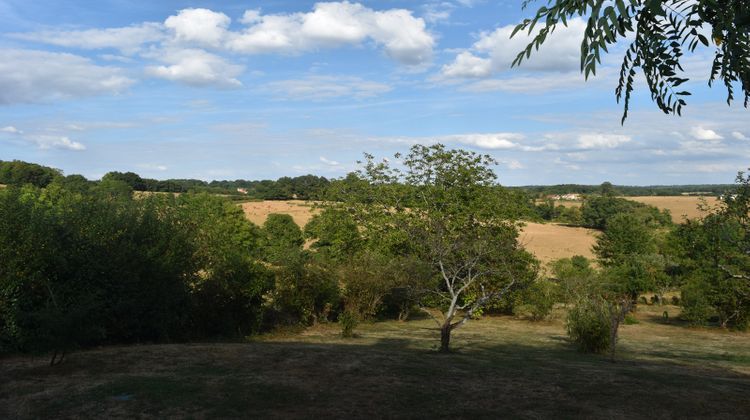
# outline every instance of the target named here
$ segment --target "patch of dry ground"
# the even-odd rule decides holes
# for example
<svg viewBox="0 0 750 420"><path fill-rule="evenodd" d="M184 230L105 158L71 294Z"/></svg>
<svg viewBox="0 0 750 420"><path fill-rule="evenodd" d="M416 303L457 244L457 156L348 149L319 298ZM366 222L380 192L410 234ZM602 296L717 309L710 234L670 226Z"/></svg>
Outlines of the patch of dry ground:
<svg viewBox="0 0 750 420"><path fill-rule="evenodd" d="M551 224L528 223L524 228L519 238L520 242L531 252L544 263L560 258L571 257L575 255L581 255L592 258L591 246L596 242L595 230ZM289 201L263 201L242 203L242 207L247 218L255 224L262 225L270 213L290 214L294 220L300 227L304 227L317 210L312 208L312 203L299 200Z"/></svg>
<svg viewBox="0 0 750 420"><path fill-rule="evenodd" d="M715 197L679 196L635 196L633 197L621 197L626 199L635 201L654 206L660 209L668 209L671 213L674 222L679 223L683 222L685 216L689 219L695 219L705 215L705 213L698 210L698 206L703 199L709 206L714 206L718 204L719 200ZM568 207L581 207L582 201L556 201L557 205L562 205Z"/></svg>
<svg viewBox="0 0 750 420"><path fill-rule="evenodd" d="M596 241L597 230L553 224L527 223L520 233L519 241L524 247L541 261L545 263L562 258L567 258L577 255L582 255L588 258L594 258L591 248Z"/></svg>
<svg viewBox="0 0 750 420"><path fill-rule="evenodd" d="M312 208L313 203L301 200L275 201L266 200L268 201L247 202L241 204L246 217L252 222L258 225L262 225L270 214L274 213L287 214L291 215L296 224L303 228L317 211Z"/></svg>
<svg viewBox="0 0 750 420"><path fill-rule="evenodd" d="M679 223L683 222L685 218L694 219L704 216L706 214L697 209L702 199L710 206L716 206L720 201L715 197L678 196L663 197L655 196L644 196L642 197L627 197L629 199L651 205L661 209L666 209L670 210L674 222Z"/></svg>
<svg viewBox="0 0 750 420"><path fill-rule="evenodd" d="M433 320L419 319L405 322L387 321L361 325L356 339L341 339L336 324L324 324L302 331L263 336L249 343L216 343L110 347L73 353L66 362L55 368L46 367L46 360L16 357L0 360L0 418L218 418L640 418L750 418L750 335L711 329L694 329L661 320L665 309L674 317L677 307L640 306L636 316L640 324L622 326L617 364L602 356L581 354L568 342L560 315L554 320L536 323L505 317L485 317L455 331L451 355L434 352L440 337Z"/></svg>

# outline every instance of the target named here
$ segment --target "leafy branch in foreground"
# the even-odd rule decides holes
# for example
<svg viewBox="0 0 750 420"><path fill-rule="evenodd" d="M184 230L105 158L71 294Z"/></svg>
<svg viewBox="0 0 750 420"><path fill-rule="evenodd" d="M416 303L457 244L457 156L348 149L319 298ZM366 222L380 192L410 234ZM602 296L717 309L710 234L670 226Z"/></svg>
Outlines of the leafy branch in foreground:
<svg viewBox="0 0 750 420"><path fill-rule="evenodd" d="M588 19L581 46L581 70L586 78L596 74L596 66L601 63L601 56L609 52L608 47L616 44L622 37L631 41L623 59L616 94L618 102L622 101L624 108L622 124L627 117L637 68L642 70L653 100L664 113L680 115L690 91L679 89L688 80L680 60L686 51L693 53L700 44L708 48L713 40L715 54L710 73L709 86L718 81L722 82L727 90L727 103L731 104L735 97L736 84L740 85L746 108L750 100L750 4L747 0L549 0L547 6L540 7L533 18L525 20L516 26L511 37L524 30L534 38L517 56L511 65L518 66L540 47L559 24L567 26L568 20L577 17ZM533 0L526 0L522 5L525 9ZM534 30L538 24L542 25L534 35Z"/></svg>

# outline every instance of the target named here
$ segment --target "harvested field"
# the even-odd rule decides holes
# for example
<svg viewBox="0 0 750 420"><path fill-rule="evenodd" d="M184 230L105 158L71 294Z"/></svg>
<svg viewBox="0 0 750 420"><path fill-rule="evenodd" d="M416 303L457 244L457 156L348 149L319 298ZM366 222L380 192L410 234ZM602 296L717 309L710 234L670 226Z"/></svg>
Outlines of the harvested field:
<svg viewBox="0 0 750 420"><path fill-rule="evenodd" d="M689 219L696 219L706 214L699 211L698 206L703 199L710 206L715 206L720 201L715 197L681 196L635 196L633 197L621 197L630 200L635 201L654 206L660 209L668 209L671 213L674 222L679 223L683 222L685 217ZM556 205L568 207L581 207L582 201L555 201Z"/></svg>
<svg viewBox="0 0 750 420"><path fill-rule="evenodd" d="M715 197L678 196L661 197L659 196L643 196L641 197L627 197L628 199L654 206L661 209L666 209L670 210L674 222L679 223L683 222L685 217L689 219L695 219L703 216L706 214L698 210L698 206L703 199L710 206L716 206L720 201Z"/></svg>
<svg viewBox="0 0 750 420"><path fill-rule="evenodd" d="M274 213L287 214L291 215L296 224L303 228L312 217L315 211L312 208L313 203L301 200L276 201L270 200L264 201L242 203L241 205L246 216L250 221L258 225L262 225L270 214Z"/></svg>
<svg viewBox="0 0 750 420"><path fill-rule="evenodd" d="M596 241L595 230L552 224L527 223L519 238L520 242L531 252L544 263L557 259L579 255L594 258L590 248ZM289 201L267 201L242 203L242 207L247 218L255 224L262 225L270 213L289 214L300 227L304 227L312 217L314 211L311 203L299 200Z"/></svg>
<svg viewBox="0 0 750 420"><path fill-rule="evenodd" d="M482 317L455 331L450 355L435 352L440 333L432 320L388 321L361 324L354 339L342 339L337 324L323 324L304 330L261 336L248 343L208 343L107 347L72 353L62 365L50 369L45 358L12 357L0 360L0 418L454 418L694 418L729 419L750 417L750 335L709 328L689 328L676 321L665 322L660 314L667 310L673 320L679 307L640 305L634 316L640 324L621 326L617 364L603 356L578 353L566 337L562 311L557 310L555 320L532 322L505 317Z"/></svg>
<svg viewBox="0 0 750 420"><path fill-rule="evenodd" d="M580 255L590 258L594 258L591 248L596 241L597 230L552 224L527 223L519 237L519 242L529 251L544 263L563 258L568 258L576 255Z"/></svg>

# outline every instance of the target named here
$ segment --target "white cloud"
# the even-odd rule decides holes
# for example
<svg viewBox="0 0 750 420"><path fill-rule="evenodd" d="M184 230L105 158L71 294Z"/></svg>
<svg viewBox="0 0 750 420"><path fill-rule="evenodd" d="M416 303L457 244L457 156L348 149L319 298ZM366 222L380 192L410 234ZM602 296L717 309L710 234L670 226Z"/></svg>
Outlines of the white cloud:
<svg viewBox="0 0 750 420"><path fill-rule="evenodd" d="M690 133L694 138L699 140L714 141L723 139L723 137L714 131L710 129L706 129L701 126L695 126L691 128Z"/></svg>
<svg viewBox="0 0 750 420"><path fill-rule="evenodd" d="M261 12L258 8L254 10L246 10L242 17L239 21L244 24L251 25L260 21L261 19Z"/></svg>
<svg viewBox="0 0 750 420"><path fill-rule="evenodd" d="M320 159L321 162L327 165L332 166L338 166L341 164L337 161L328 159L328 158L321 156Z"/></svg>
<svg viewBox="0 0 750 420"><path fill-rule="evenodd" d="M507 25L490 32L482 32L477 40L470 49L457 55L453 62L443 66L441 71L442 77L453 78L467 78L486 77L492 74L510 70L511 64L519 52L523 50L532 38L524 33L518 33L511 40L510 36L516 25ZM549 36L539 51L535 51L529 59L522 64L521 70L565 72L579 71L580 62L580 35L585 30L586 24L583 20L578 18L568 21L568 27L559 26L555 33ZM481 72L477 70L477 63L481 63Z"/></svg>
<svg viewBox="0 0 750 420"><path fill-rule="evenodd" d="M749 140L750 138L749 138L741 132L739 131L734 131L731 133L733 137L734 138L738 140Z"/></svg>
<svg viewBox="0 0 750 420"><path fill-rule="evenodd" d="M36 102L74 97L119 93L131 86L136 81L124 75L120 68L100 66L92 63L89 59L71 54L29 50L0 49L0 105L5 104Z"/></svg>
<svg viewBox="0 0 750 420"><path fill-rule="evenodd" d="M314 76L303 79L287 80L272 82L266 85L265 89L277 95L292 99L301 100L321 100L342 97L362 98L376 96L387 92L391 90L391 86L381 83L364 80L356 77Z"/></svg>
<svg viewBox="0 0 750 420"><path fill-rule="evenodd" d="M128 55L133 54L140 50L143 44L159 42L166 38L161 23L146 22L138 25L118 28L94 29L66 31L46 31L27 33L20 33L10 34L13 38L59 46L84 49L117 49Z"/></svg>
<svg viewBox="0 0 750 420"><path fill-rule="evenodd" d="M523 164L516 160L512 160L505 162L505 163L508 168L509 169L513 170L524 169L525 167Z"/></svg>
<svg viewBox="0 0 750 420"><path fill-rule="evenodd" d="M79 142L71 140L68 136L64 136L36 135L28 137L29 140L37 144L40 149L47 149L54 148L71 150L76 151L81 151L86 149L85 145Z"/></svg>
<svg viewBox="0 0 750 420"><path fill-rule="evenodd" d="M281 53L292 54L345 45L359 45L369 38L382 47L387 55L395 60L408 65L418 65L430 61L435 40L432 35L426 30L423 18L415 18L410 11L402 9L392 9L384 11L376 11L357 3L341 2L316 3L311 12L303 13L262 15L253 10L249 16L250 26L240 33L233 33L226 45L230 50L247 54L270 53Z"/></svg>
<svg viewBox="0 0 750 420"><path fill-rule="evenodd" d="M610 149L615 148L623 144L631 141L631 137L626 135L602 134L583 134L578 137L578 146L583 149Z"/></svg>
<svg viewBox="0 0 750 420"><path fill-rule="evenodd" d="M475 146L480 148L487 149L501 150L502 149L513 149L521 147L517 142L525 137L518 133L500 133L487 133L481 134L477 133L471 134L464 134L445 136L439 137L440 141L453 142L458 142Z"/></svg>
<svg viewBox="0 0 750 420"><path fill-rule="evenodd" d="M21 134L24 132L20 130L13 126L5 126L7 127L0 128L0 132L14 134Z"/></svg>
<svg viewBox="0 0 750 420"><path fill-rule="evenodd" d="M224 39L231 20L227 15L202 8L190 8L181 10L177 15L171 16L166 19L164 25L174 32L175 38L178 42L193 43L203 46L219 47Z"/></svg>
<svg viewBox="0 0 750 420"><path fill-rule="evenodd" d="M243 66L232 64L220 57L200 49L178 49L176 50L167 50L153 55L167 64L160 66L150 66L146 68L146 73L152 76L195 86L212 86L229 88L243 85L237 78L244 70Z"/></svg>
<svg viewBox="0 0 750 420"><path fill-rule="evenodd" d="M444 66L442 70L443 75L450 78L458 77L469 78L478 78L487 77L492 74L492 61L488 58L478 57L467 51L464 51L457 55L457 56L453 62Z"/></svg>

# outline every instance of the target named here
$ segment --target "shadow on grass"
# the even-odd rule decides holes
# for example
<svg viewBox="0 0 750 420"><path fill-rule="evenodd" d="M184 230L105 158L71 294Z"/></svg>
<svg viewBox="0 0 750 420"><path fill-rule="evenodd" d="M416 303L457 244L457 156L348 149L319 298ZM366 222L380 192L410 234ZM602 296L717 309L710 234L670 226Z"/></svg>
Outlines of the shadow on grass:
<svg viewBox="0 0 750 420"><path fill-rule="evenodd" d="M340 340L334 343L270 342L112 347L73 354L63 370L49 369L27 359L9 360L0 367L0 417L128 417L145 416L168 417L262 417L305 418L323 416L330 418L371 417L437 418L556 417L604 417L625 418L670 417L750 418L750 406L746 399L750 392L750 377L718 367L626 359L614 364L602 356L579 354L560 336L551 336L541 345L462 341L451 354L440 354L408 338L384 338L365 340Z"/></svg>

